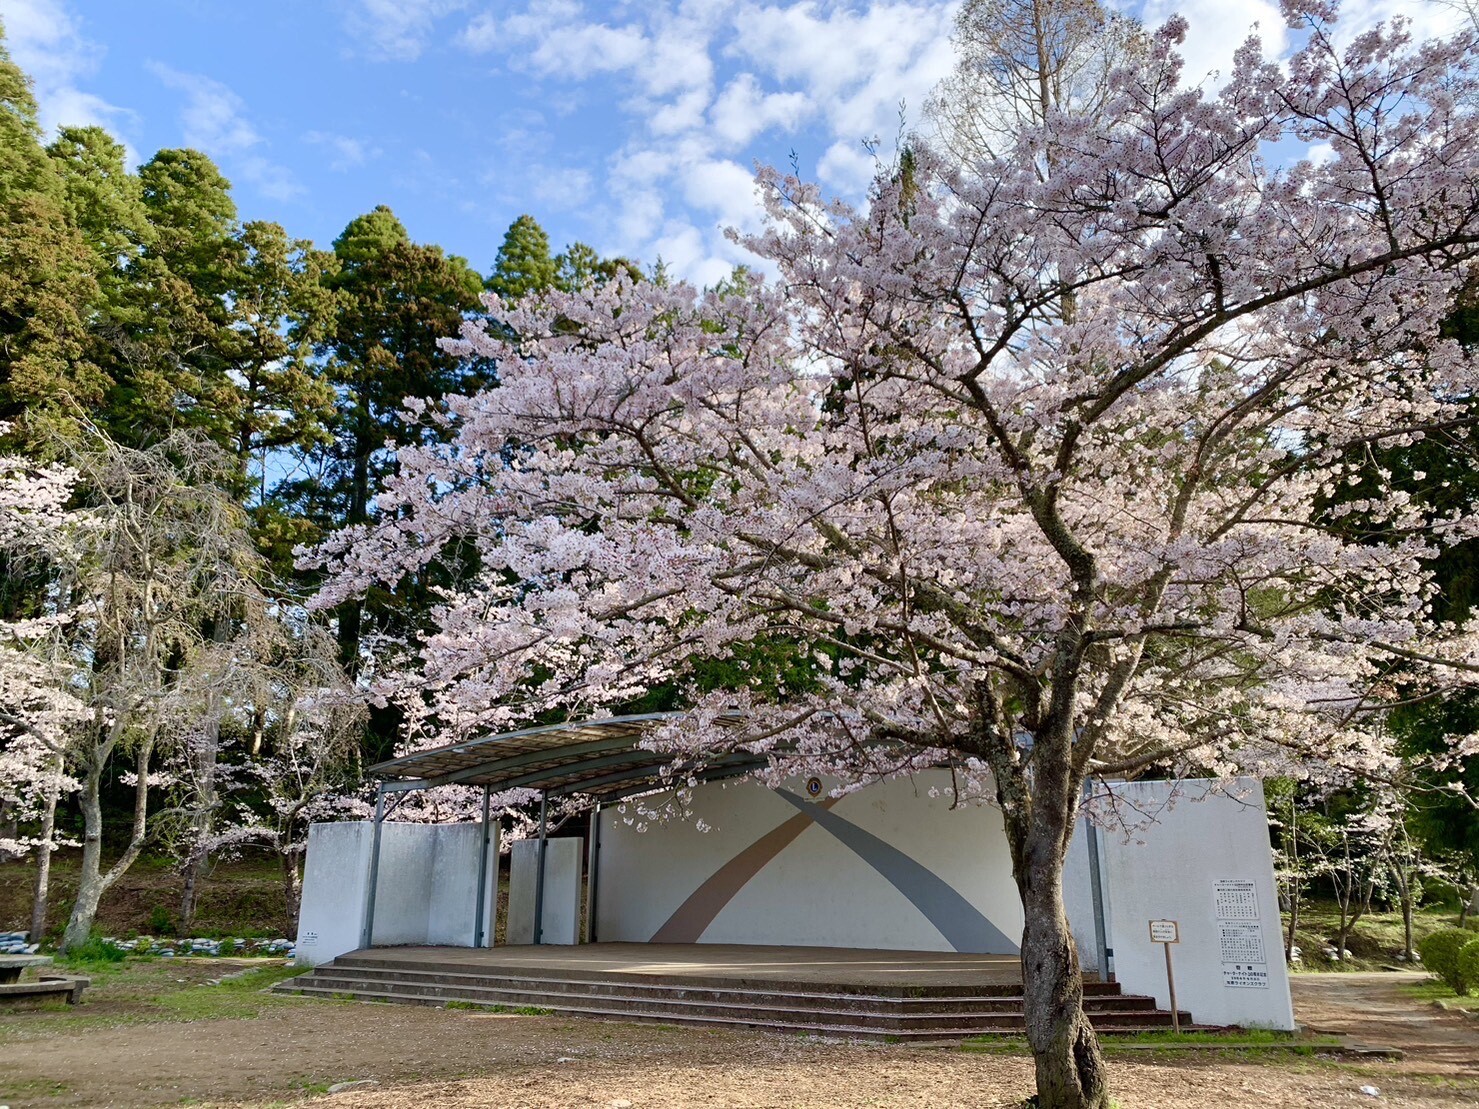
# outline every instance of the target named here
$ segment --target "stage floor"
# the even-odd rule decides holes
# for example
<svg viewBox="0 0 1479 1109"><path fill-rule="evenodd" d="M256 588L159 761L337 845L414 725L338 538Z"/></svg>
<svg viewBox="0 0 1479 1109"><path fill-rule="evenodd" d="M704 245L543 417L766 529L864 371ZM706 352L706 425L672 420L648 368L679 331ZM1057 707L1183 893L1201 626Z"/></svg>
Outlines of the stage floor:
<svg viewBox="0 0 1479 1109"><path fill-rule="evenodd" d="M804 983L808 985L887 986L978 986L1021 983L1020 961L1017 956L808 947L693 944L594 943L571 946L551 945L505 946L484 949L432 946L380 947L351 953L350 958L373 957L377 963L396 963L410 969L463 969L478 973L551 976L578 975L612 978Z"/></svg>

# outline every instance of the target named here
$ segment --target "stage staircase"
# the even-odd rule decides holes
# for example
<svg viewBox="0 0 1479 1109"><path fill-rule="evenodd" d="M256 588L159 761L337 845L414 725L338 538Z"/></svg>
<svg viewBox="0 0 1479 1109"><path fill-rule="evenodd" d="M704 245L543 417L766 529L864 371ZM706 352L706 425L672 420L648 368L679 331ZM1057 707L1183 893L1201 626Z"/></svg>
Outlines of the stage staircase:
<svg viewBox="0 0 1479 1109"><path fill-rule="evenodd" d="M304 996L440 1006L483 1007L503 1012L536 1010L558 1015L740 1029L759 1029L825 1036L913 1042L952 1040L982 1035L1020 1037L1025 1034L1021 984L900 986L756 980L732 977L670 976L524 968L517 972L465 965L407 965L387 949L350 953L276 985L274 991ZM1130 1033L1172 1026L1171 1013L1156 1009L1153 998L1122 993L1118 984L1086 981L1084 1007L1097 1032ZM1183 1028L1191 1024L1191 1014L1181 1013Z"/></svg>

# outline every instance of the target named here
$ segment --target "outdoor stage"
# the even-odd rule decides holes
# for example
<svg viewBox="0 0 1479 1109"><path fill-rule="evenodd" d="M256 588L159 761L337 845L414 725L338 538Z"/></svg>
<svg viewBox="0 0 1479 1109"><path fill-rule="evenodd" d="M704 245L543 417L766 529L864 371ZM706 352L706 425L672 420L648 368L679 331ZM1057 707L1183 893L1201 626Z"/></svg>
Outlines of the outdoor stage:
<svg viewBox="0 0 1479 1109"><path fill-rule="evenodd" d="M432 1005L459 1004L615 1019L778 1030L833 1036L919 1040L955 1039L982 1034L1020 1035L1023 1030L1021 968L1015 956L831 948L692 944L600 943L574 946L505 946L483 949L423 946L371 948L345 954L275 988L303 995ZM1086 1008L1100 1030L1131 1032L1170 1025L1170 1013L1157 1010L1152 998L1122 994L1117 984L1085 980Z"/></svg>

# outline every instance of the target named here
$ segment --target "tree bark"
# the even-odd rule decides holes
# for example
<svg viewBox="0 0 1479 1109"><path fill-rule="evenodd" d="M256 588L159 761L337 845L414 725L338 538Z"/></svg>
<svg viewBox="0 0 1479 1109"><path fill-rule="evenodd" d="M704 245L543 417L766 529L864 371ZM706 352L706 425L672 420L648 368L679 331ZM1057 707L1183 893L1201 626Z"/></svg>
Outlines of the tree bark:
<svg viewBox="0 0 1479 1109"><path fill-rule="evenodd" d="M1062 900L1062 861L1051 844L1029 846L1029 861L1021 891L1025 917L1021 957L1024 983L1024 1006L1028 1041L1034 1053L1040 1109L1105 1109L1109 1104L1106 1067L1095 1034L1083 1010L1083 984L1077 949Z"/></svg>
<svg viewBox="0 0 1479 1109"><path fill-rule="evenodd" d="M295 931L298 923L301 898L301 872L299 868L299 854L293 851L290 846L280 853L285 908L291 926Z"/></svg>
<svg viewBox="0 0 1479 1109"><path fill-rule="evenodd" d="M49 904L49 885L55 827L56 810L59 799L57 789L47 789L42 814L39 841L37 845L36 871L33 887L33 900L28 940L32 943L40 943L45 933Z"/></svg>
<svg viewBox="0 0 1479 1109"><path fill-rule="evenodd" d="M1467 900L1461 908L1459 920L1459 927L1465 927L1468 917L1472 915L1479 916L1479 881L1471 883Z"/></svg>
<svg viewBox="0 0 1479 1109"><path fill-rule="evenodd" d="M1302 884L1300 880L1297 814L1295 808L1293 792L1291 790L1290 799L1288 854L1290 872L1289 893L1289 920L1285 943L1285 953L1286 963L1292 962L1302 900Z"/></svg>
<svg viewBox="0 0 1479 1109"><path fill-rule="evenodd" d="M1411 883L1405 868L1399 860L1393 863L1394 880L1397 886L1404 927L1404 960L1410 962L1413 957L1413 914L1414 910Z"/></svg>
<svg viewBox="0 0 1479 1109"><path fill-rule="evenodd" d="M1080 784L1067 757L1039 761L1031 800L1020 806L1004 806L1003 814L1013 861L1013 869L1024 911L1024 926L1021 954L1027 1039L1034 1056L1039 1109L1107 1109L1110 1104L1107 1070L1096 1035L1083 1010L1083 982L1077 949L1063 901L1064 860L1073 834ZM1063 728L1051 737L1039 737L1038 743L1056 743L1067 754L1071 741Z"/></svg>
<svg viewBox="0 0 1479 1109"><path fill-rule="evenodd" d="M147 831L148 773L153 744L151 739L141 742L135 757L135 807L130 841L123 853L105 873L102 868L102 821L101 787L102 775L113 740L90 761L84 781L80 799L84 822L83 851L78 890L63 937L62 950L69 951L88 943L102 895L125 874L142 851Z"/></svg>

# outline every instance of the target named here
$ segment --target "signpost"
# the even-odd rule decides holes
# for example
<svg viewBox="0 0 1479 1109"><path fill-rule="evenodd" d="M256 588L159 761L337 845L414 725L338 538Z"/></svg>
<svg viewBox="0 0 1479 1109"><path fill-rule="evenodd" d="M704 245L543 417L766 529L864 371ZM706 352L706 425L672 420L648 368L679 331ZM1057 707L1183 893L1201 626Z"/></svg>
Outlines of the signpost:
<svg viewBox="0 0 1479 1109"><path fill-rule="evenodd" d="M1173 1027L1173 1031L1179 1034L1179 1017L1170 945L1179 943L1179 923L1174 920L1149 920L1150 942L1163 944Z"/></svg>

